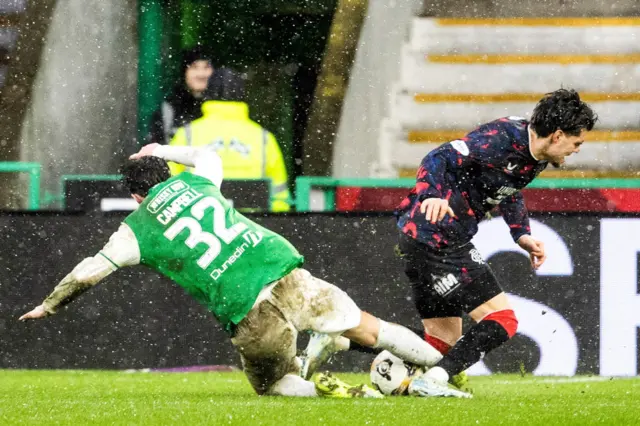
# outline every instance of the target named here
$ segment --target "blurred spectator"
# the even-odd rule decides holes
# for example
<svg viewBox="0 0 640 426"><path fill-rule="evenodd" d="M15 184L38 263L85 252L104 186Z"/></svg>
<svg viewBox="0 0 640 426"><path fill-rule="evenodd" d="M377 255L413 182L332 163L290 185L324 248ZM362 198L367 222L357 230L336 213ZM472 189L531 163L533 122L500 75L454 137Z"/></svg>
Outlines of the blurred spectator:
<svg viewBox="0 0 640 426"><path fill-rule="evenodd" d="M163 101L160 107L152 116L149 137L150 142L168 144L178 128L202 116L202 106L205 94L214 71L210 57L199 47L183 52L182 66L183 78Z"/></svg>
<svg viewBox="0 0 640 426"><path fill-rule="evenodd" d="M179 129L171 141L171 145L180 146L208 146L217 152L222 159L225 179L251 179L270 178L272 187L271 211L289 211L290 194L288 188L288 179L284 160L278 143L271 133L249 118L249 106L242 100L242 84L230 69L218 74L212 83L207 99L218 99L205 101L202 107L203 116ZM184 171L184 166L170 162L172 173L176 174Z"/></svg>

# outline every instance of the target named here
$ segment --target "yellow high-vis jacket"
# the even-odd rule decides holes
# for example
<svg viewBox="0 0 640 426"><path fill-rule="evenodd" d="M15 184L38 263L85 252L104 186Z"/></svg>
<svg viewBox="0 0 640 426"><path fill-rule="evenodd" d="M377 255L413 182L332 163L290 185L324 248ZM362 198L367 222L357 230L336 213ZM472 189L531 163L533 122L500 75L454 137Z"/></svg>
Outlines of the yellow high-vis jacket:
<svg viewBox="0 0 640 426"><path fill-rule="evenodd" d="M290 211L290 197L287 181L287 174L281 150L274 136L249 118L249 109L247 104L243 102L221 101L207 101L202 105L203 116L179 129L169 144L173 146L210 146L222 159L224 179L251 179L270 178L272 187L271 211ZM169 163L173 175L185 171L185 166L174 163Z"/></svg>

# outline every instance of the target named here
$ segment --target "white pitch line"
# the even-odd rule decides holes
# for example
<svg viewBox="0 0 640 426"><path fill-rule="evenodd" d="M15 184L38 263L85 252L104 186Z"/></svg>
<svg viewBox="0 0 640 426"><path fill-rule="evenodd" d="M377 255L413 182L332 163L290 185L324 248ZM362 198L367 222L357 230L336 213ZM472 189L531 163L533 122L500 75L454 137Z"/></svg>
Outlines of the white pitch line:
<svg viewBox="0 0 640 426"><path fill-rule="evenodd" d="M507 385L518 384L525 384L548 383L557 384L574 383L597 382L628 380L637 379L637 377L613 377L594 376L590 377L575 377L553 378L527 379L517 380L519 379L509 380L497 380L491 383L496 384L503 384Z"/></svg>

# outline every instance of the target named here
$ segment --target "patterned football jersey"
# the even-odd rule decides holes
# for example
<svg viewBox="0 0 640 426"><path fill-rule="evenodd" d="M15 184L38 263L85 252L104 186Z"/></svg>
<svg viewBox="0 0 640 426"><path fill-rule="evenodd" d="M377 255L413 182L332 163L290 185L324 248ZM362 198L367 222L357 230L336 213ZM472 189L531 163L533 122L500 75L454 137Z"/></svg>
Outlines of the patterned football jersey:
<svg viewBox="0 0 640 426"><path fill-rule="evenodd" d="M514 241L530 231L528 215L520 190L526 186L547 166L548 162L535 159L530 151L528 121L519 117L506 117L482 125L462 138L442 145L428 153L422 161L417 173L415 186L395 211L398 226L402 232L435 249L442 249L458 247L469 242L477 232L479 223L491 210L498 207L510 229ZM443 221L432 224L425 219L425 214L420 212L420 204L427 198L446 198L456 217L445 216Z"/></svg>

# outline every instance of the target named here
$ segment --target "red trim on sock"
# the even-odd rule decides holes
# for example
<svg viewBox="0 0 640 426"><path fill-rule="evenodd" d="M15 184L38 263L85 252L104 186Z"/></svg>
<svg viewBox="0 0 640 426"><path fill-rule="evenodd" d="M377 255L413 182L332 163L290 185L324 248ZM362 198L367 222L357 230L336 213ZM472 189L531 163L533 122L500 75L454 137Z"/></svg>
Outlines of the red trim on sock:
<svg viewBox="0 0 640 426"><path fill-rule="evenodd" d="M451 348L449 344L438 338L430 335L425 332L424 336L424 340L432 346L437 350L443 355L447 354Z"/></svg>
<svg viewBox="0 0 640 426"><path fill-rule="evenodd" d="M484 317L482 321L490 320L496 322L502 326L505 330L511 339L516 333L518 324L518 321L513 310L503 310L501 311L494 312Z"/></svg>

